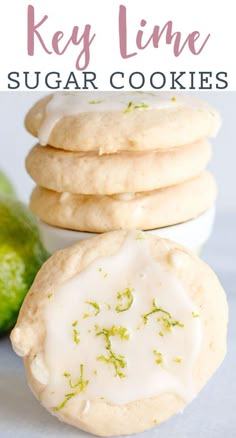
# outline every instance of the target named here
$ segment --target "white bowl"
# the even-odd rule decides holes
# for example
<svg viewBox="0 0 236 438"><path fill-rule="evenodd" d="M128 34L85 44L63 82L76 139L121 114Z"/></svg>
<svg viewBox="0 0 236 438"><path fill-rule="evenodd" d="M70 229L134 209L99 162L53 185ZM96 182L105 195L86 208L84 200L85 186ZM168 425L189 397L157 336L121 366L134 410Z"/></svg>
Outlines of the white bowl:
<svg viewBox="0 0 236 438"><path fill-rule="evenodd" d="M179 224L162 228L145 231L154 234L160 237L167 238L174 241L198 254L202 246L208 239L211 233L214 221L215 213L215 207L213 207L195 219ZM93 237L97 235L96 233L82 232L64 229L52 226L49 225L39 220L39 229L42 241L49 253L53 253L58 250L67 247L80 240Z"/></svg>

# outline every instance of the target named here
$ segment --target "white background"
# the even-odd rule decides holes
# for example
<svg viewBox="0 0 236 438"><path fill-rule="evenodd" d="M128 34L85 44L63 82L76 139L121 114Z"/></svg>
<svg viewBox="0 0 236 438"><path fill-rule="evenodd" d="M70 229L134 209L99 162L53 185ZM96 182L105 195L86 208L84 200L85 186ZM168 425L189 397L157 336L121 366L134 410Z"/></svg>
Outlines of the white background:
<svg viewBox="0 0 236 438"><path fill-rule="evenodd" d="M34 102L44 95L44 93L36 92L1 92L0 97L0 148L1 152L0 159L0 167L6 171L14 183L20 198L27 202L32 188L34 184L26 172L24 166L25 157L32 146L36 143L36 139L29 135L24 128L24 116ZM217 138L213 140L214 147L213 152L213 158L210 167L213 171L217 179L219 191L218 204L218 210L236 211L236 196L235 192L236 184L236 145L235 136L236 114L236 92L205 92L201 93L196 93L197 96L205 99L217 108L222 113L223 123L221 130Z"/></svg>

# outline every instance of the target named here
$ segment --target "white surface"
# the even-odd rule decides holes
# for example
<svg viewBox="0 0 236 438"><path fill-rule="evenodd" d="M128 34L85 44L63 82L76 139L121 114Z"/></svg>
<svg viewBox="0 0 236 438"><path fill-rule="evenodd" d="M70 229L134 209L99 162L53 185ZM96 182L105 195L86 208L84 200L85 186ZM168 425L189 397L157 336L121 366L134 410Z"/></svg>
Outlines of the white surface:
<svg viewBox="0 0 236 438"><path fill-rule="evenodd" d="M235 286L236 282L235 267L235 258L236 237L235 228L236 216L230 215L219 215L216 223L215 232L205 249L205 260L216 270L227 292L230 308L230 320L228 342L228 353L224 363L198 397L187 407L183 413L176 416L166 423L149 431L139 435L140 438L234 438L236 434L236 419L235 415L236 397L235 363L236 359L236 321L235 317L236 311L236 303ZM40 438L48 436L52 438L84 438L90 436L58 421L43 409L31 393L27 385L21 360L14 354L7 339L0 341L0 438Z"/></svg>
<svg viewBox="0 0 236 438"><path fill-rule="evenodd" d="M37 141L25 131L23 124L24 117L30 106L45 94L38 92L1 92L0 97L0 148L1 152L0 159L0 168L4 168L15 184L18 194L25 201L27 202L34 183L26 173L24 163L25 157L29 150ZM235 135L234 131L235 125L236 103L236 92L204 92L202 93L194 93L197 97L201 97L217 108L221 112L223 120L223 124L219 134L213 141L213 158L210 167L215 174L219 189L219 195L216 207L220 210L236 211L235 193L231 188L236 186L236 175L235 168L236 154Z"/></svg>
<svg viewBox="0 0 236 438"><path fill-rule="evenodd" d="M189 249L198 252L199 247L203 245L209 238L213 226L215 214L215 208L212 208L207 211L197 218L187 222L171 226L153 230L147 231L146 232L175 241L181 245L185 246ZM39 220L39 229L43 243L50 254L58 250L66 247L80 240L92 237L98 235L95 233L81 232L63 229L51 226Z"/></svg>

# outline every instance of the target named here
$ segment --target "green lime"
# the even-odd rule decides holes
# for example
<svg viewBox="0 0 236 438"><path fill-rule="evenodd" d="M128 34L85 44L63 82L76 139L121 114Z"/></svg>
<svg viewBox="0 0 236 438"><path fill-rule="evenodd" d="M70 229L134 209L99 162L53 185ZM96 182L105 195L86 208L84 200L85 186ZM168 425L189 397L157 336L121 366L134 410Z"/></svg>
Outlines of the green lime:
<svg viewBox="0 0 236 438"><path fill-rule="evenodd" d="M42 245L34 217L32 215L24 204L8 196L0 195L0 335L4 334L12 328L16 321L21 304L34 279L37 272L43 263L48 258L48 254Z"/></svg>
<svg viewBox="0 0 236 438"><path fill-rule="evenodd" d="M12 184L8 178L4 173L4 172L0 170L0 194L3 194L11 196L16 196L15 190Z"/></svg>

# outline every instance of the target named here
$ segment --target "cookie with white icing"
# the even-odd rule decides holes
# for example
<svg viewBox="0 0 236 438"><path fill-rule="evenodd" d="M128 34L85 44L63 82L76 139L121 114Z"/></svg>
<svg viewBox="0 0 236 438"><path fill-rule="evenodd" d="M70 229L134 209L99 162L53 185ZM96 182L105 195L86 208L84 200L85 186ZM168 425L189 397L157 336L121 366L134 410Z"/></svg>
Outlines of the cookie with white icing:
<svg viewBox="0 0 236 438"><path fill-rule="evenodd" d="M76 244L53 255L40 270L22 306L17 323L11 334L11 340L16 353L23 357L30 386L42 405L61 420L97 435L108 436L137 433L161 423L179 411L196 396L223 360L226 349L227 307L225 294L216 276L206 264L183 248L172 242L139 232L131 233L120 231L105 234Z"/></svg>
<svg viewBox="0 0 236 438"><path fill-rule="evenodd" d="M97 152L74 152L59 150L48 146L44 147L37 145L30 152L26 160L27 171L38 185L59 192L65 192L81 194L111 194L129 192L142 192L177 184L197 176L204 170L211 156L211 147L208 141L203 140L193 144L163 151L129 152L123 152L112 154L106 154L99 156Z"/></svg>
<svg viewBox="0 0 236 438"><path fill-rule="evenodd" d="M209 172L204 172L193 179L177 185L161 189L133 194L127 193L108 196L104 195L84 195L65 193L59 193L40 187L36 187L31 195L30 206L32 212L42 220L48 224L63 228L81 231L100 232L104 232L122 229L127 230L140 229L145 230L158 228L187 221L198 216L209 208L213 206L216 196L216 186L214 178Z"/></svg>
<svg viewBox="0 0 236 438"><path fill-rule="evenodd" d="M56 148L74 151L97 151L101 154L106 153L113 153L119 151L137 151L166 149L192 143L216 134L220 126L220 117L217 111L201 100L188 96L166 92L79 92L70 93L58 93L44 98L35 104L26 116L25 124L28 131L39 139L40 144L44 145L48 144Z"/></svg>

